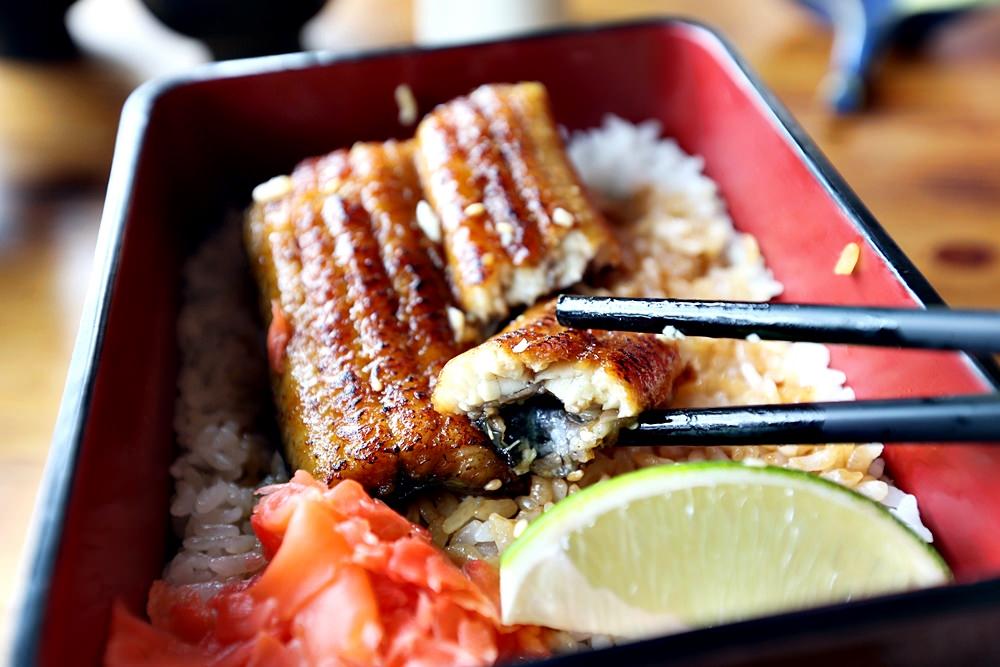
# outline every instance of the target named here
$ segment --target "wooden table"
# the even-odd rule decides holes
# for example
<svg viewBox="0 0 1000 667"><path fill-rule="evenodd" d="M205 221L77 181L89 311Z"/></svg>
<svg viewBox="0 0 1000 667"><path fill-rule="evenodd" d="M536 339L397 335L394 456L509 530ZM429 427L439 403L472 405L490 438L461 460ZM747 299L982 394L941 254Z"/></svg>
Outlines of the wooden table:
<svg viewBox="0 0 1000 667"><path fill-rule="evenodd" d="M817 97L816 90L825 72L831 37L787 0L622 0L567 0L573 21L592 21L674 13L695 17L720 27L795 114L868 205L950 303L965 306L1000 306L1000 82L1000 11L964 20L939 36L920 57L893 57L884 66L874 110L853 118L831 119ZM0 598L10 603L15 571L48 444L85 289L118 107L130 83L110 70L88 65L38 67L0 61L0 286L0 423L5 428L0 450ZM371 41L399 42L408 40L407 4L392 0L338 0L327 15L331 35L372 35ZM386 23L370 5L375 1L403 14ZM0 616L0 639L8 626Z"/></svg>

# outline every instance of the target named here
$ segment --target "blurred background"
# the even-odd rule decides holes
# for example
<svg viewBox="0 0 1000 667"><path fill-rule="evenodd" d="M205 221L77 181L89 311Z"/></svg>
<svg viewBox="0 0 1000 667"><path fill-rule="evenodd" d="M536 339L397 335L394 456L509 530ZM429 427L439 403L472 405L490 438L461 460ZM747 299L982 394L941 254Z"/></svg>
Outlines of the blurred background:
<svg viewBox="0 0 1000 667"><path fill-rule="evenodd" d="M536 27L675 14L696 18L721 29L758 71L948 302L957 306L1000 307L1000 4L960 0L509 0L49 0L4 4L0 12L0 419L4 434L0 447L0 597L0 641L7 632L15 575L49 442L89 274L120 108L131 89L148 78L179 73L208 60L310 49L349 51L380 46L482 39Z"/></svg>

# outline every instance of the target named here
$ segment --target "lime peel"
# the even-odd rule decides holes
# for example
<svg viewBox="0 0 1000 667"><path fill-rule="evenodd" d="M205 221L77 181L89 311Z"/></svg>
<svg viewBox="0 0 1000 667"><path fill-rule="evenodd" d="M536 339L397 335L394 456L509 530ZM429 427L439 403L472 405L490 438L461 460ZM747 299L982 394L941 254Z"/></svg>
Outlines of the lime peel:
<svg viewBox="0 0 1000 667"><path fill-rule="evenodd" d="M804 472L771 467L752 467L730 462L704 462L647 468L602 482L564 499L530 525L501 558L501 598L504 623L532 623L577 632L635 637L666 633L794 608L817 605L946 582L951 574L939 554L879 504L839 485Z"/></svg>

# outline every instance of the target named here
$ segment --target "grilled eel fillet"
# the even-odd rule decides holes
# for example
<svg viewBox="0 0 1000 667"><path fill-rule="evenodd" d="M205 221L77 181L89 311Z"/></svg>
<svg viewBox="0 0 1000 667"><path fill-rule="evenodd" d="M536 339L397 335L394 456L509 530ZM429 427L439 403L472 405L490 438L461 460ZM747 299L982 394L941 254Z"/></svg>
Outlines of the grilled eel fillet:
<svg viewBox="0 0 1000 667"><path fill-rule="evenodd" d="M674 384L684 369L675 342L658 335L565 328L557 323L554 300L530 308L496 336L450 360L441 371L433 393L433 406L444 414L466 415L477 421L520 473L529 470L547 476L565 476L593 457L593 450L602 444L613 442L620 428L630 425L643 410L666 407L673 393Z"/></svg>
<svg viewBox="0 0 1000 667"><path fill-rule="evenodd" d="M486 324L504 318L512 306L534 304L539 297L580 281L589 265L602 266L615 262L618 251L612 232L599 210L590 202L568 158L550 111L546 90L540 83L522 83L514 85L484 85L468 95L436 107L417 127L417 164L426 197L438 216L454 291L463 309L474 319Z"/></svg>
<svg viewBox="0 0 1000 667"><path fill-rule="evenodd" d="M496 478L505 483L512 475L485 438L464 416L444 416L434 411L430 401L432 383L445 362L460 351L446 311L452 301L434 249L415 222L415 209L421 193L412 159L413 142L360 145L299 164L291 177L280 177L258 187L246 221L246 241L262 293L269 329L268 344L279 422L289 463L327 481L350 477L382 496L437 482L464 489L480 489Z"/></svg>

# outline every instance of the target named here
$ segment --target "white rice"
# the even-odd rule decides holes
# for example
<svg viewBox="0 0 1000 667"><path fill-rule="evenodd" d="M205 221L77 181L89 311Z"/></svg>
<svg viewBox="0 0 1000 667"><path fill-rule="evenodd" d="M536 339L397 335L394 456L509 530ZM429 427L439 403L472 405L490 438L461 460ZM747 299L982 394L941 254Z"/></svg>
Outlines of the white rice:
<svg viewBox="0 0 1000 667"><path fill-rule="evenodd" d="M271 404L267 397L267 374L262 330L255 318L247 265L241 245L239 224L228 224L203 244L184 266L182 297L178 326L180 365L174 427L181 453L170 469L176 485L170 511L182 547L165 569L164 579L173 584L219 582L257 572L266 562L248 521L255 502L254 489L264 481L283 474L281 462L261 428Z"/></svg>
<svg viewBox="0 0 1000 667"><path fill-rule="evenodd" d="M627 220L618 230L625 255L623 265L629 272L616 280L615 293L624 296L668 296L679 298L765 301L779 295L783 288L765 265L754 236L735 231L715 182L703 173L704 163L700 157L687 155L672 139L659 139L660 127L654 120L635 125L614 116L606 116L603 126L574 134L567 148L571 159L587 186L612 209L626 207L619 215Z"/></svg>

